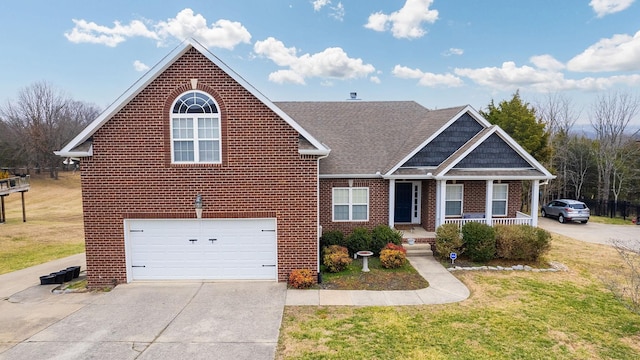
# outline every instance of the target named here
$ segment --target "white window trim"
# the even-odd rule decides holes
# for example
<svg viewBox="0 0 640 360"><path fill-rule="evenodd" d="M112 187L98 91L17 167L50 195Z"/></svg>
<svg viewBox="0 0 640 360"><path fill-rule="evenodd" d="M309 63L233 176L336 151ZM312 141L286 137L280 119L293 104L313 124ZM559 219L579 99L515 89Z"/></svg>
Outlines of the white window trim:
<svg viewBox="0 0 640 360"><path fill-rule="evenodd" d="M446 184L445 195L445 199L444 203L445 207L444 211L445 217L461 217L464 212L464 185L462 184ZM459 201L460 203L460 214L446 214L446 203L451 201L451 202L455 201ZM460 200L448 200L446 199L446 195L448 188L458 187L461 188L460 195Z"/></svg>
<svg viewBox="0 0 640 360"><path fill-rule="evenodd" d="M370 202L370 193L368 187L333 187L332 190L332 222L369 222ZM361 219L353 220L353 205L366 205L367 209L366 214L366 219ZM349 207L348 213L349 219L341 219L337 220L335 217L335 205L348 205ZM335 190L348 190L349 198L348 203L340 203L336 204L334 201L334 194ZM353 203L353 190L366 190L367 194L367 203Z"/></svg>
<svg viewBox="0 0 640 360"><path fill-rule="evenodd" d="M493 184L492 201L492 210L493 208L493 203L496 201L504 201L505 203L505 213L503 214L492 213L493 216L507 216L508 214L508 207L509 189L508 184ZM498 186L502 186L506 187L506 197L507 198L501 199L496 198L496 187L500 187Z"/></svg>
<svg viewBox="0 0 640 360"><path fill-rule="evenodd" d="M170 108L169 118L170 124L170 139L171 163L176 164L221 164L223 155L222 152L222 133L220 108L214 98L210 95L204 92L196 90L191 90L177 96ZM219 113L173 113L176 102L187 93L194 93L194 92L202 94L210 98ZM192 119L193 137L185 139L178 139L174 138L174 119ZM193 141L193 161L176 161L175 156L175 141ZM198 123L201 118L207 119L209 118L214 120L214 123L217 123L218 133L218 138L199 138L198 129ZM217 141L217 150L219 155L217 161L200 161L200 141Z"/></svg>

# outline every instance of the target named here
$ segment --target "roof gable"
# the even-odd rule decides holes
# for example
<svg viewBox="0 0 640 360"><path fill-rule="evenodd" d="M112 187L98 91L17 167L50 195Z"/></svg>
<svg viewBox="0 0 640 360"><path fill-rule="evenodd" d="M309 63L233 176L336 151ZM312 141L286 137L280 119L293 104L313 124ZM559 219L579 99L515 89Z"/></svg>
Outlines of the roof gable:
<svg viewBox="0 0 640 360"><path fill-rule="evenodd" d="M59 151L54 152L58 155L79 157L92 155L92 147L88 146L87 150L79 150L87 147L82 145L88 142L90 145L90 140L94 133L99 129L176 61L188 51L193 48L202 54L210 61L221 69L274 112L306 139L309 145L299 150L301 154L318 155L327 155L331 150L320 142L298 123L276 106L265 96L194 39L187 39L178 46L151 69L110 105L93 121Z"/></svg>
<svg viewBox="0 0 640 360"><path fill-rule="evenodd" d="M464 113L450 125L446 127L433 139L401 166L410 167L437 167L446 159L479 132L484 128L479 122L467 113Z"/></svg>
<svg viewBox="0 0 640 360"><path fill-rule="evenodd" d="M470 153L456 164L453 168L528 168L533 166L522 157L503 139L495 133L493 133L481 143Z"/></svg>

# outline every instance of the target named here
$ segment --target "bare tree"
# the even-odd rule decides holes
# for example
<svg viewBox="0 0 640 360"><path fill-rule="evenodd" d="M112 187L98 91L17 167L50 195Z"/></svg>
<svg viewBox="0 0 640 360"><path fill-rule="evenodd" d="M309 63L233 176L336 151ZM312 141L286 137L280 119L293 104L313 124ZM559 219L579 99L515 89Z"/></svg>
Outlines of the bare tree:
<svg viewBox="0 0 640 360"><path fill-rule="evenodd" d="M616 277L611 277L603 279L606 286L623 305L636 314L640 314L640 250L627 247L619 240L612 240L612 244L620 256L621 263L625 269Z"/></svg>
<svg viewBox="0 0 640 360"><path fill-rule="evenodd" d="M536 107L536 111L542 123L544 123L549 134L549 140L551 151L548 161L545 165L550 169L556 173L557 178L549 186L545 187L545 192L544 197L548 199L551 194L555 194L560 197L565 197L568 192L569 178L568 167L570 154L568 149L570 140L570 133L580 114L574 107L571 100L562 94L554 93L549 93Z"/></svg>
<svg viewBox="0 0 640 360"><path fill-rule="evenodd" d="M57 178L57 168L61 159L52 153L59 149L85 126L87 122L96 117L99 112L96 106L72 100L60 91L56 90L49 84L45 82L37 82L23 89L19 92L17 101L10 101L4 106L0 108L0 115L5 126L12 135L12 147L18 156L24 160L27 166L48 167L52 178Z"/></svg>
<svg viewBox="0 0 640 360"><path fill-rule="evenodd" d="M566 151L566 168L567 170L566 175L569 186L573 188L573 197L576 199L581 199L583 195L582 190L589 171L593 162L593 155L591 150L592 146L592 141L584 137L573 136L569 139Z"/></svg>
<svg viewBox="0 0 640 360"><path fill-rule="evenodd" d="M629 123L637 115L640 104L638 97L623 93L614 92L599 96L593 106L590 121L595 132L596 138L597 152L596 161L598 172L598 198L605 201L609 201L609 197L612 188L611 183L614 170L619 162L620 152L627 138L624 134Z"/></svg>

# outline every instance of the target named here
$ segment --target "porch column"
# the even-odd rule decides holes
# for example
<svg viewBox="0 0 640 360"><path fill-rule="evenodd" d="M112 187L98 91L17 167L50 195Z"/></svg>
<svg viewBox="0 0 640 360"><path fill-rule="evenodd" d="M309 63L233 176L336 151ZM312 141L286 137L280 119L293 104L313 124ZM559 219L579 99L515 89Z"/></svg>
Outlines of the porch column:
<svg viewBox="0 0 640 360"><path fill-rule="evenodd" d="M485 211L485 220L487 225L492 226L492 211L493 189L493 180L486 180L486 188Z"/></svg>
<svg viewBox="0 0 640 360"><path fill-rule="evenodd" d="M539 180L531 180L531 207L530 211L532 220L531 226L538 227L538 217L539 195Z"/></svg>
<svg viewBox="0 0 640 360"><path fill-rule="evenodd" d="M435 225L436 229L441 225L444 224L445 219L446 199L446 180L436 180L436 221Z"/></svg>
<svg viewBox="0 0 640 360"><path fill-rule="evenodd" d="M389 202L388 207L389 205L389 212L388 210L389 216L388 223L389 227L394 228L395 222L394 220L395 216L395 179L390 179L389 182L389 187L388 194Z"/></svg>

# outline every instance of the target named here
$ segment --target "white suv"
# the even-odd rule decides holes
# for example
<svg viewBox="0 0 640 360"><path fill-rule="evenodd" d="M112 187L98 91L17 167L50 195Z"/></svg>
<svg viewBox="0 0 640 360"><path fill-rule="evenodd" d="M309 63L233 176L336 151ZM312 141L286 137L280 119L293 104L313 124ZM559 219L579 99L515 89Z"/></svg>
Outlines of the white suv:
<svg viewBox="0 0 640 360"><path fill-rule="evenodd" d="M564 223L567 221L578 221L582 223L587 223L590 216L590 211L586 204L577 200L559 199L550 202L542 207L541 213L542 217L556 217L560 223Z"/></svg>

